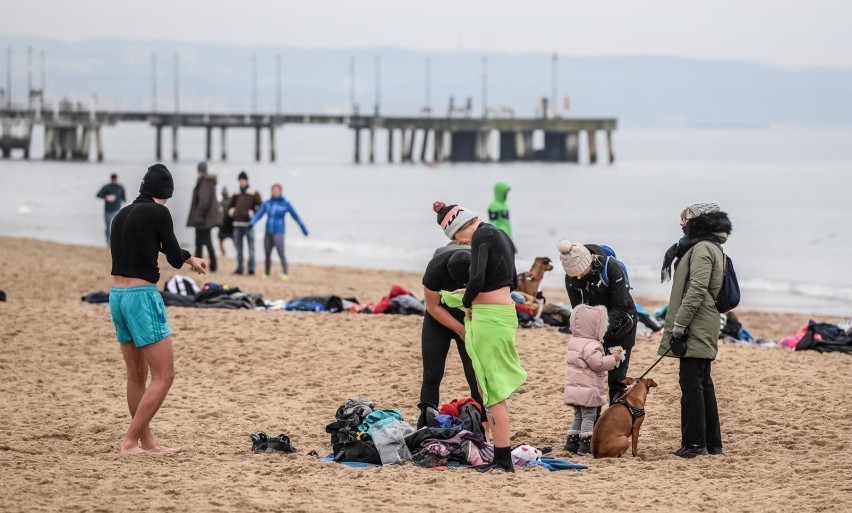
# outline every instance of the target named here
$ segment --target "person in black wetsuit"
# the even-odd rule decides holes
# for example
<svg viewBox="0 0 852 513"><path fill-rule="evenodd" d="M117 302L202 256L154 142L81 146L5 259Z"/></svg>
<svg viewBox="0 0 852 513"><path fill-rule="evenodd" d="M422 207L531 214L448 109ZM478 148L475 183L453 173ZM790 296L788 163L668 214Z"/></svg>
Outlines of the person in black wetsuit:
<svg viewBox="0 0 852 513"><path fill-rule="evenodd" d="M166 397L174 378L172 331L169 325L163 300L156 287L159 278L158 253L164 253L170 265L179 269L185 262L197 273L206 275L207 263L180 247L174 233L172 217L164 204L173 195L174 183L168 168L161 164L150 166L143 180L137 199L118 213L113 222L110 242L113 282L109 297L110 312L127 369L127 402L132 420L119 445L118 453L131 454L146 452L173 453L181 449L160 446L151 431L149 424ZM146 387L149 371L151 375L151 383Z"/></svg>
<svg viewBox="0 0 852 513"><path fill-rule="evenodd" d="M465 346L470 357L480 386L495 448L494 462L480 469L484 471L495 469L514 472L511 454L510 420L507 400L525 381L527 376L520 363L515 344L515 336L518 323L515 308L510 293L517 279L514 261L514 247L511 240L502 230L480 220L476 214L458 206L436 202L432 208L438 215L438 222L447 236L461 244L471 246L471 262L468 284L460 301L470 319L466 327ZM459 300L448 293L444 300Z"/></svg>
<svg viewBox="0 0 852 513"><path fill-rule="evenodd" d="M608 372L608 383L610 404L627 389L621 382L626 378L632 350L635 344L638 317L633 299L629 291L628 279L615 257L610 257L600 246L592 244L582 245L563 240L558 245L563 268L566 274L565 283L572 307L582 304L607 307L609 321L608 328L604 337L604 349L607 354L612 354L612 348L619 346L623 348L623 360L619 366ZM608 284L603 283L602 272L605 264Z"/></svg>
<svg viewBox="0 0 852 513"><path fill-rule="evenodd" d="M456 290L464 287L467 283L470 264L470 249L466 246L460 246L438 252L428 264L422 280L426 308L421 335L421 347L423 363L423 373L419 407L421 412L417 425L418 429L426 425L426 407L438 408L440 395L440 385L444 374L447 355L452 341L456 342L467 382L470 388L470 395L481 407L482 399L477 386L475 373L465 347L464 312L455 308L450 309L441 303L440 290Z"/></svg>

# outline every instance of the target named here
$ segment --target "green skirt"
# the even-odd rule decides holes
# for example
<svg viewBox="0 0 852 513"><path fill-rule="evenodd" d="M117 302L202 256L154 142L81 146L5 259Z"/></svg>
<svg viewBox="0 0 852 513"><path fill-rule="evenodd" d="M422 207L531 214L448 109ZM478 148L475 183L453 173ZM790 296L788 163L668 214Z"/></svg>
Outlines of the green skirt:
<svg viewBox="0 0 852 513"><path fill-rule="evenodd" d="M516 311L513 305L474 304L471 309L471 319L465 318L466 337L464 346L472 362L482 394L485 407L490 407L507 399L527 380L527 374L521 365L515 344L515 337L518 324ZM441 290L442 299L447 306L461 308L461 294L454 294Z"/></svg>

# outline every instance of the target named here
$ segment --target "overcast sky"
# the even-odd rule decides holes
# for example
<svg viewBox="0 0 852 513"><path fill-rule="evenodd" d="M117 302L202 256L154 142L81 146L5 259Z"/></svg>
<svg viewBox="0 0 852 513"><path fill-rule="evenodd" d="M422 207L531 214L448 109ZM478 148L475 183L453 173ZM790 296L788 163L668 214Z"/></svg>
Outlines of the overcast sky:
<svg viewBox="0 0 852 513"><path fill-rule="evenodd" d="M241 0L237 2L217 2L209 0L147 0L140 2L81 0L0 0L0 34L77 40L100 37L252 45L310 46L315 47L393 46L440 51L467 50L520 53L557 51L565 55L667 55L744 60L789 66L852 67L852 1L844 0L445 0Z"/></svg>

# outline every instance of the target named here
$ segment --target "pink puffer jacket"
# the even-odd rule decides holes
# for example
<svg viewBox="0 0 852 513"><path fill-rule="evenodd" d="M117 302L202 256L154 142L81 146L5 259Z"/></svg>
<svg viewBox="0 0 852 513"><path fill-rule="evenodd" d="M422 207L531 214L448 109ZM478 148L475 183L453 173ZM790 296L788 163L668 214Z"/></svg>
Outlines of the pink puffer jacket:
<svg viewBox="0 0 852 513"><path fill-rule="evenodd" d="M594 307L579 304L571 313L570 322L573 335L568 347L564 394L565 405L596 407L606 405L608 398L606 387L606 372L616 367L615 357L604 353L602 341L608 325L608 317L604 306Z"/></svg>

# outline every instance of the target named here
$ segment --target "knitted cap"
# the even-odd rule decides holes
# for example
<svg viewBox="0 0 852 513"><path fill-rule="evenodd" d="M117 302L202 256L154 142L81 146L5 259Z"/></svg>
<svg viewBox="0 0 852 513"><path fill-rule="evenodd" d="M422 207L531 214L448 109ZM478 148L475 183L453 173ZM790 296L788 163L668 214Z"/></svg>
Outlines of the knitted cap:
<svg viewBox="0 0 852 513"><path fill-rule="evenodd" d="M149 167L142 181L139 192L159 199L167 199L172 197L174 189L174 182L171 173L165 165L159 163Z"/></svg>
<svg viewBox="0 0 852 513"><path fill-rule="evenodd" d="M439 201L433 203L433 209L437 214L437 222L444 232L447 237L452 240L459 229L470 221L478 218L478 215L471 211L457 205L447 205Z"/></svg>
<svg viewBox="0 0 852 513"><path fill-rule="evenodd" d="M197 166L197 171L205 175L208 173L207 163L205 162L199 162Z"/></svg>
<svg viewBox="0 0 852 513"><path fill-rule="evenodd" d="M243 179L248 181L248 177L247 173L243 170L239 173L238 178L238 180L243 180Z"/></svg>
<svg viewBox="0 0 852 513"><path fill-rule="evenodd" d="M572 243L566 240L561 240L558 244L558 248L563 268L566 274L571 277L578 277L590 268L592 261L592 257L590 252L584 245Z"/></svg>
<svg viewBox="0 0 852 513"><path fill-rule="evenodd" d="M704 214L715 213L720 212L721 208L717 204L713 203L698 203L690 205L685 209L692 213L694 217L697 217Z"/></svg>

